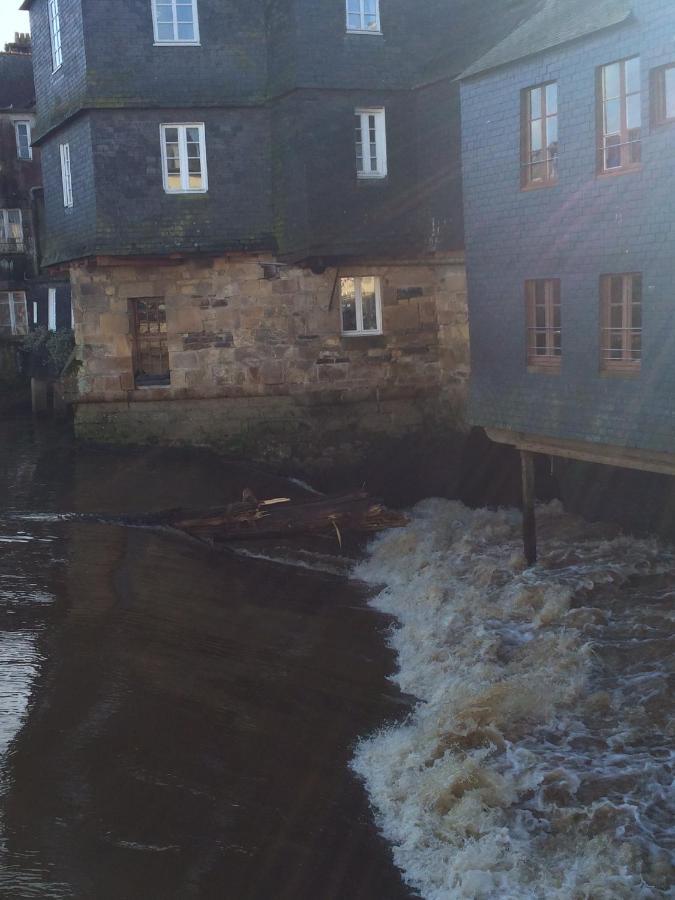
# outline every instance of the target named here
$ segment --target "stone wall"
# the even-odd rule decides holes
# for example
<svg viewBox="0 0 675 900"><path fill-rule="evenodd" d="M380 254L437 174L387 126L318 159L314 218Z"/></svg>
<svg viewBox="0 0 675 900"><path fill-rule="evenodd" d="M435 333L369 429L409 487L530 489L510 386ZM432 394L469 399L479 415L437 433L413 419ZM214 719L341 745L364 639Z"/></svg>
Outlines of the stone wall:
<svg viewBox="0 0 675 900"><path fill-rule="evenodd" d="M432 427L461 431L468 366L468 334L464 269L461 260L430 260L428 264L362 265L327 270L319 276L301 268L281 267L280 278L265 280L261 263L275 263L270 256L245 256L148 265L80 266L71 269L76 340L81 363L76 396L76 431L83 439L132 443L156 442L213 446L227 452L265 459L351 459L393 435L405 435ZM129 300L162 296L166 303L171 386L134 388ZM380 275L382 288L383 335L343 337L340 328L339 275Z"/></svg>

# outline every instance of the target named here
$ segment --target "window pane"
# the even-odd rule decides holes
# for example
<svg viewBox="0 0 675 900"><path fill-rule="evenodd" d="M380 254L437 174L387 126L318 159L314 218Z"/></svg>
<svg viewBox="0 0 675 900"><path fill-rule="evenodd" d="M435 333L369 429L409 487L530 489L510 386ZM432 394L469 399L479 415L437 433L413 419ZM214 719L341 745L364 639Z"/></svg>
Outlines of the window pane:
<svg viewBox="0 0 675 900"><path fill-rule="evenodd" d="M157 30L157 36L159 41L170 41L174 39L173 24L166 24L158 23Z"/></svg>
<svg viewBox="0 0 675 900"><path fill-rule="evenodd" d="M186 4L178 4L176 8L176 17L178 23L193 23L193 14L191 2Z"/></svg>
<svg viewBox="0 0 675 900"><path fill-rule="evenodd" d="M11 317L9 305L9 294L3 291L0 295L0 331L11 331Z"/></svg>
<svg viewBox="0 0 675 900"><path fill-rule="evenodd" d="M178 40L186 41L190 41L194 40L194 26L189 23L178 23L177 28L177 36Z"/></svg>
<svg viewBox="0 0 675 900"><path fill-rule="evenodd" d="M622 304L623 300L623 280L622 276L613 276L610 280L610 300L612 304Z"/></svg>
<svg viewBox="0 0 675 900"><path fill-rule="evenodd" d="M632 276L631 280L632 282L631 286L632 300L635 303L640 303L642 299L642 276L639 274L637 274Z"/></svg>
<svg viewBox="0 0 675 900"><path fill-rule="evenodd" d="M341 278L341 293L342 325L343 331L355 331L357 327L355 290L355 283L353 278Z"/></svg>
<svg viewBox="0 0 675 900"><path fill-rule="evenodd" d="M635 129L640 127L641 123L641 94L632 94L626 98L626 107L627 129Z"/></svg>
<svg viewBox="0 0 675 900"><path fill-rule="evenodd" d="M531 119L537 119L541 117L542 109L541 101L542 97L541 88L535 88L530 93L530 115Z"/></svg>
<svg viewBox="0 0 675 900"><path fill-rule="evenodd" d="M548 85L546 88L546 107L547 115L552 115L557 114L557 84L553 83Z"/></svg>
<svg viewBox="0 0 675 900"><path fill-rule="evenodd" d="M181 190L181 182L180 175L170 173L167 178L167 182L169 190Z"/></svg>
<svg viewBox="0 0 675 900"><path fill-rule="evenodd" d="M377 330L377 305L375 287L375 280L373 277L361 278L363 331Z"/></svg>
<svg viewBox="0 0 675 900"><path fill-rule="evenodd" d="M543 305L537 305L535 308L535 323L536 327L541 328L545 328L547 324L546 315L546 307Z"/></svg>
<svg viewBox="0 0 675 900"><path fill-rule="evenodd" d="M667 118L675 118L675 67L671 67L665 71L664 75L665 81L664 91L665 95L665 114Z"/></svg>
<svg viewBox="0 0 675 900"><path fill-rule="evenodd" d="M605 143L606 147L605 158L605 168L608 169L617 168L621 166L621 158L620 135L614 135L606 138Z"/></svg>
<svg viewBox="0 0 675 900"><path fill-rule="evenodd" d="M554 154L550 152L550 148L552 147L557 150L558 132L558 121L556 115L547 119L547 135L549 150L549 156Z"/></svg>
<svg viewBox="0 0 675 900"><path fill-rule="evenodd" d="M546 331L536 331L535 334L535 345L536 355L541 356L546 356L547 354Z"/></svg>
<svg viewBox="0 0 675 900"><path fill-rule="evenodd" d="M620 63L615 63L610 65L603 67L603 95L605 100L616 98L620 97Z"/></svg>
<svg viewBox="0 0 675 900"><path fill-rule="evenodd" d="M188 169L189 173L194 174L201 174L201 162L199 158L189 158L188 161Z"/></svg>
<svg viewBox="0 0 675 900"><path fill-rule="evenodd" d="M641 159L640 128L634 129L628 132L628 143L629 141L628 151L629 161L632 163L639 163Z"/></svg>
<svg viewBox="0 0 675 900"><path fill-rule="evenodd" d="M640 61L639 56L625 61L625 68L626 90L627 94L638 92L640 91Z"/></svg>
<svg viewBox="0 0 675 900"><path fill-rule="evenodd" d="M642 343L642 335L640 331L632 333L631 338L631 358L638 361L641 357Z"/></svg>
<svg viewBox="0 0 675 900"><path fill-rule="evenodd" d="M178 129L174 127L169 127L164 130L165 137L166 143L178 143Z"/></svg>
<svg viewBox="0 0 675 900"><path fill-rule="evenodd" d="M348 17L348 25L349 29L356 30L360 30L361 26L361 19L360 14L352 14L350 13Z"/></svg>
<svg viewBox="0 0 675 900"><path fill-rule="evenodd" d="M621 129L621 104L619 99L610 101L605 104L605 135L619 134Z"/></svg>
<svg viewBox="0 0 675 900"><path fill-rule="evenodd" d="M623 325L623 307L620 305L610 305L610 327L615 328L621 328Z"/></svg>
<svg viewBox="0 0 675 900"><path fill-rule="evenodd" d="M542 149L543 145L542 132L542 120L536 120L531 123L531 150L533 155Z"/></svg>
<svg viewBox="0 0 675 900"><path fill-rule="evenodd" d="M24 293L14 293L14 313L15 325L14 334L26 334L28 331L28 322L26 298Z"/></svg>
<svg viewBox="0 0 675 900"><path fill-rule="evenodd" d="M188 181L190 189L197 190L201 189L204 187L202 175L198 174L196 175L190 174Z"/></svg>
<svg viewBox="0 0 675 900"><path fill-rule="evenodd" d="M173 17L172 8L170 3L158 3L156 7L156 17L158 23L173 23Z"/></svg>

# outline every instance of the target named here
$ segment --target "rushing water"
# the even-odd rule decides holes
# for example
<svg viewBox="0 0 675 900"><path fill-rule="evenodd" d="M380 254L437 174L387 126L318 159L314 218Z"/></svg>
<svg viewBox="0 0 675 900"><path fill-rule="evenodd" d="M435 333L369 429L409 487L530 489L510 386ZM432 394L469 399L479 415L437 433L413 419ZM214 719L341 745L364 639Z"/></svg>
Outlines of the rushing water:
<svg viewBox="0 0 675 900"><path fill-rule="evenodd" d="M541 553L539 566L524 571L517 512L471 511L457 503L437 500L420 503L409 528L378 537L356 574L381 589L373 604L400 620L390 639L399 659L398 686L421 700L409 719L361 743L353 765L366 782L382 831L395 848L395 861L426 900L494 898L498 900L602 900L675 897L675 671L674 667L675 559L672 548L619 535L612 529L565 516L556 503L539 512Z"/></svg>
<svg viewBox="0 0 675 900"><path fill-rule="evenodd" d="M164 531L98 523L81 514L145 513L173 506L206 506L239 499L245 486L264 496L300 496L305 489L249 467L225 463L202 451L102 451L78 449L62 431L19 420L0 424L0 899L100 900L272 900L401 900L409 895L371 818L365 791L348 766L357 738L383 723L404 716L410 705L386 679L395 661L384 640L389 621L368 607L364 589L348 583L328 541L318 554L298 546L291 567L216 551ZM277 556L276 547L246 548L255 557Z"/></svg>

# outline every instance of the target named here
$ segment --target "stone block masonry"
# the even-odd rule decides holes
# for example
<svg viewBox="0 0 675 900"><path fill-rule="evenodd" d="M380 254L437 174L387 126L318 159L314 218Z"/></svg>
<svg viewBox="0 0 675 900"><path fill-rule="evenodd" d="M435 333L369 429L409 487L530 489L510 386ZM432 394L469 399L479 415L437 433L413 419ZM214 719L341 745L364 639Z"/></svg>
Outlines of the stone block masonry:
<svg viewBox="0 0 675 900"><path fill-rule="evenodd" d="M430 259L422 263L366 263L329 269L320 276L300 267L279 266L280 278L266 279L264 266L274 267L277 261L267 254L213 258L106 265L90 263L71 267L75 332L81 366L74 395L76 433L82 438L98 442L185 444L210 446L227 453L278 462L351 462L388 439L430 429L461 431L469 366L465 276L462 260ZM134 386L131 300L162 297L166 305L170 385L158 387ZM377 274L381 280L383 333L376 336L342 336L339 277Z"/></svg>

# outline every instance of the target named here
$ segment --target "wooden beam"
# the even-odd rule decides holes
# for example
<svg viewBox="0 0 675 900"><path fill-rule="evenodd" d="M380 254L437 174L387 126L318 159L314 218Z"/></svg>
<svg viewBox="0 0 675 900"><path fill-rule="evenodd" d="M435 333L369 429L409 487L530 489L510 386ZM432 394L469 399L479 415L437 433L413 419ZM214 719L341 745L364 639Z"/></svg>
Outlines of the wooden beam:
<svg viewBox="0 0 675 900"><path fill-rule="evenodd" d="M622 468L628 468L675 476L675 453L658 452L645 450L554 438L488 427L486 431L489 438L495 442L510 445L519 450Z"/></svg>
<svg viewBox="0 0 675 900"><path fill-rule="evenodd" d="M534 454L526 451L521 451L522 493L523 517L523 538L525 559L529 568L537 562L537 546L535 500L535 479Z"/></svg>

